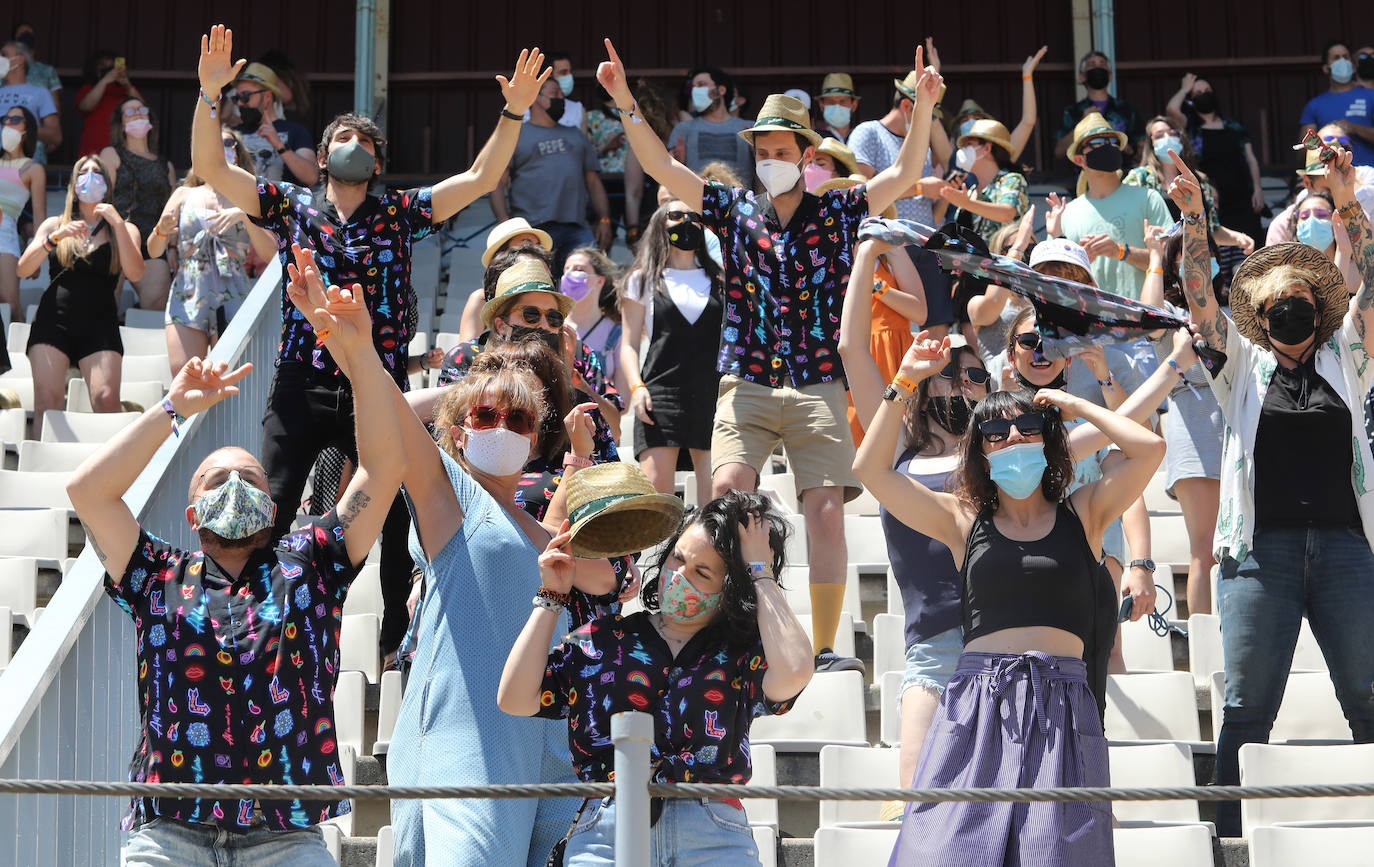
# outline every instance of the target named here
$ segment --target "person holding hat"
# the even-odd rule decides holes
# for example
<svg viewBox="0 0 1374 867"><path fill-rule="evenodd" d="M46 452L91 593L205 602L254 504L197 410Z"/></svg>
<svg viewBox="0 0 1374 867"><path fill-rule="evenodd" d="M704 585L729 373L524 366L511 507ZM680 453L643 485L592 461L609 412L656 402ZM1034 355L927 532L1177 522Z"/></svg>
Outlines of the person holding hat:
<svg viewBox="0 0 1374 867"><path fill-rule="evenodd" d="M822 121L817 130L823 136L835 139L844 144L855 125L854 121L860 98L855 89L852 78L848 73L827 73L824 78L816 101L820 106Z"/></svg>
<svg viewBox="0 0 1374 867"><path fill-rule="evenodd" d="M1312 191L1330 192L1326 178L1328 165L1320 160L1320 149L1312 150L1303 148L1301 152L1304 166L1296 171L1301 184L1292 203L1273 216L1266 235L1266 244L1271 245L1294 240L1292 215L1298 204ZM1355 196L1365 211L1367 218L1374 222L1374 170L1357 165L1354 170L1356 174ZM1341 143L1342 138L1349 140L1349 136L1340 125L1330 124L1318 130L1318 137L1328 146Z"/></svg>
<svg viewBox="0 0 1374 867"><path fill-rule="evenodd" d="M779 443L784 444L796 476L809 538L813 629L819 670L863 668L860 660L842 658L830 651L842 606L847 562L842 504L862 490L852 471L852 442L846 434L846 402L838 343L841 306L861 220L881 213L919 180L927 151L934 103L943 81L937 71L923 66L923 49L916 48L916 67L925 71L914 80L911 129L894 163L861 186L814 195L805 192L802 173L822 138L810 127L810 115L798 101L777 93L766 98L754 125L739 134L754 150L757 172L766 194L709 183L672 157L638 116L620 58L607 38L608 59L599 66L598 77L626 117L629 140L642 165L722 239L726 295L717 370L722 374L711 446L715 492L756 489L760 467Z"/></svg>
<svg viewBox="0 0 1374 867"><path fill-rule="evenodd" d="M1108 90L1113 74L1111 59L1101 51L1091 50L1079 62L1079 82L1087 91L1084 99L1064 109L1056 136L1055 157L1073 156L1068 152L1077 139L1076 131L1079 123L1090 114L1097 114L1105 118L1112 128L1122 133L1125 138L1122 149L1129 153L1133 151L1133 144L1142 137L1143 133L1137 111L1131 104L1112 95Z"/></svg>
<svg viewBox="0 0 1374 867"><path fill-rule="evenodd" d="M1014 169L1011 155L1012 145L1005 127L995 120L979 119L957 139L956 166L971 175L975 183L957 186L944 181L939 194L944 205L956 208L952 214L939 214L946 209L937 206L937 222L951 219L968 225L987 241L1002 226L1020 218L1029 207L1026 178Z"/></svg>
<svg viewBox="0 0 1374 867"><path fill-rule="evenodd" d="M481 259L484 269L488 269L497 253L527 245L541 246L546 252L552 253L554 243L548 233L533 226L523 217L513 217L497 224L487 233L486 244ZM472 291L468 296L463 308L458 339L464 342L475 340L484 329L481 317L482 306L488 299L483 291Z"/></svg>
<svg viewBox="0 0 1374 867"><path fill-rule="evenodd" d="M1184 214L1183 291L1197 332L1223 358L1208 381L1225 417L1219 513L1214 548L1220 567L1218 598L1226 674L1225 699L1217 747L1217 782L1222 785L1239 783L1238 752L1243 743L1266 743L1278 711L1302 618L1306 615L1326 659L1334 688L1357 744L1374 742L1374 706L1369 699L1374 668L1374 488L1367 481L1374 457L1360 404L1374 383L1369 341L1374 323L1374 230L1355 198L1351 152L1337 146L1328 164L1327 181L1364 281L1352 303L1344 276L1331 260L1308 244L1288 243L1263 248L1246 259L1231 281L1229 320L1213 298L1200 187L1185 165L1169 192ZM1240 810L1237 801L1218 804L1217 829L1222 836L1240 835Z"/></svg>
<svg viewBox="0 0 1374 867"><path fill-rule="evenodd" d="M1082 246L1093 260L1091 269L1097 285L1106 291L1132 299L1139 299L1150 254L1144 243L1144 224L1167 225L1171 220L1167 206L1160 194L1152 190L1123 184L1121 178L1123 151L1128 142L1127 135L1116 129L1098 112L1089 112L1076 126L1068 153L1070 160L1081 169L1078 196L1066 205L1060 218L1060 228L1064 237Z"/></svg>
<svg viewBox="0 0 1374 867"><path fill-rule="evenodd" d="M689 72L686 84L690 109L689 116L674 126L666 141L675 158L694 172L699 172L708 164L715 161L725 162L740 177L746 187L752 187L754 180L754 163L746 140L742 143L738 134L750 127L749 122L731 114L730 109L734 102L735 90L733 81L727 73L713 67L697 67Z"/></svg>
<svg viewBox="0 0 1374 867"><path fill-rule="evenodd" d="M598 619L567 635L550 650L559 622L557 601L572 583L579 538L589 533L566 521L539 558L540 595L506 662L498 695L499 707L511 715L567 720L566 736L579 780L604 783L614 778L614 751L608 735L614 713L654 709L653 781L746 784L752 775L748 743L754 717L788 712L812 676L810 643L780 589L788 524L765 496L730 491L691 513L681 529L675 528L641 594L644 611ZM739 799L653 799L649 843L655 863L758 865L759 854ZM585 800L569 831L564 864L615 865L616 801ZM627 505L653 500L652 486L634 469L600 467L578 472L568 484L599 471L603 476L589 493L609 499L627 498ZM569 490L568 501L575 516L578 492Z"/></svg>
<svg viewBox="0 0 1374 867"><path fill-rule="evenodd" d="M282 91L280 82L275 72L264 63L254 62L245 66L235 79L233 96L241 123L235 128L244 138L245 147L254 158L256 166L255 174L274 180L283 180L305 187L313 187L319 180L319 168L309 131L302 124L287 120L280 106Z"/></svg>

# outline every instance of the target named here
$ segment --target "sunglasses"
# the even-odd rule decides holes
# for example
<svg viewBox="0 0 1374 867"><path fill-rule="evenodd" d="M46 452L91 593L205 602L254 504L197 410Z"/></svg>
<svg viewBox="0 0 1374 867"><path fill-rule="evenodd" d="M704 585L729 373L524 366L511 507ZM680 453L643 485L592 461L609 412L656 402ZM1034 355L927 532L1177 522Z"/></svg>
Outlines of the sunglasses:
<svg viewBox="0 0 1374 867"><path fill-rule="evenodd" d="M222 144L224 148L228 148L237 149L237 140L230 138L222 140Z"/></svg>
<svg viewBox="0 0 1374 867"><path fill-rule="evenodd" d="M1323 136L1322 141L1328 144L1339 144L1345 147L1349 147L1350 143L1350 138L1347 136L1342 136L1330 135L1328 136Z"/></svg>
<svg viewBox="0 0 1374 867"><path fill-rule="evenodd" d="M951 361L937 374L943 378L951 381L961 375L974 385L981 385L987 382L990 378L989 372L983 368L971 367L960 370L956 362Z"/></svg>
<svg viewBox="0 0 1374 867"><path fill-rule="evenodd" d="M701 216L695 212L682 210L668 210L665 215L666 219L670 221L679 222L685 220L691 222L702 222Z"/></svg>
<svg viewBox="0 0 1374 867"><path fill-rule="evenodd" d="M1045 425L1044 415L1040 412L1028 412L1012 418L995 418L982 421L978 424L979 431L986 442L995 443L1004 441L1008 438L1013 427L1023 436L1027 437L1040 435Z"/></svg>
<svg viewBox="0 0 1374 867"><path fill-rule="evenodd" d="M1116 138L1112 137L1104 137L1086 140L1079 149L1080 153L1096 149L1100 147L1109 145L1113 147L1118 147Z"/></svg>
<svg viewBox="0 0 1374 867"><path fill-rule="evenodd" d="M554 309L545 311L533 306L526 306L520 309L521 317L528 326L537 326L543 320L549 328L557 330L562 327L566 317L558 310Z"/></svg>
<svg viewBox="0 0 1374 867"><path fill-rule="evenodd" d="M23 115L5 115L3 118L3 124L9 126L23 126L25 122Z"/></svg>
<svg viewBox="0 0 1374 867"><path fill-rule="evenodd" d="M233 96L234 101L241 105L248 103L254 96L267 92L266 88L253 91L238 91Z"/></svg>
<svg viewBox="0 0 1374 867"><path fill-rule="evenodd" d="M1301 150L1318 151L1318 157L1321 163L1326 164L1331 162L1337 157L1334 149L1324 143L1323 139L1313 130L1309 129L1300 143L1293 146L1292 150Z"/></svg>
<svg viewBox="0 0 1374 867"><path fill-rule="evenodd" d="M1015 341L1018 346L1024 349L1032 351L1040 351L1042 347L1042 340L1041 335L1037 332L1028 332L1015 335Z"/></svg>
<svg viewBox="0 0 1374 867"><path fill-rule="evenodd" d="M503 410L487 405L471 407L467 418L473 430L484 430L493 428L504 422L504 426L513 433L524 435L534 433L537 429L537 422L533 413L526 409L518 408Z"/></svg>

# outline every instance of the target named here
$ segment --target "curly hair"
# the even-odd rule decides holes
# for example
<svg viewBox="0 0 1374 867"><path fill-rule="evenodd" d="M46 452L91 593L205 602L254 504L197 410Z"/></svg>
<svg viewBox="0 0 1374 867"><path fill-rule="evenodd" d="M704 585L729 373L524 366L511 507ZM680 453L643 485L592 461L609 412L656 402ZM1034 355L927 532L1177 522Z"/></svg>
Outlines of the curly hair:
<svg viewBox="0 0 1374 867"><path fill-rule="evenodd" d="M731 645L755 642L759 634L757 622L757 595L740 550L740 527L748 516L757 516L769 521L773 572L780 577L785 564L785 547L791 528L769 499L762 495L731 490L687 515L680 529L666 543L658 560L652 567L654 576L643 581L640 596L645 609L652 612L659 611L659 578L680 537L693 526L701 526L725 565L726 572L720 609L723 614L711 627L725 630L725 638Z"/></svg>
<svg viewBox="0 0 1374 867"><path fill-rule="evenodd" d="M477 356L467 374L446 392L436 413L435 426L438 446L466 468L470 470L452 434L452 428L465 420L472 407L479 405L488 390L493 388L501 395L500 404L505 409L518 408L528 410L537 418L543 418L547 410L543 386L534 370L520 360L518 354L509 349L521 350L517 347L490 350Z"/></svg>
<svg viewBox="0 0 1374 867"><path fill-rule="evenodd" d="M975 406L971 423L964 437L960 464L955 473L955 495L982 514L994 512L999 505L998 488L989 475L989 463L983 448L983 439L978 427L981 422L995 418L1011 418L1024 413L1035 411L1042 413L1045 423L1041 433L1048 467L1041 480L1041 492L1048 501L1057 503L1064 498L1074 475L1073 464L1067 440L1067 432L1057 408L1051 407L1035 407L1032 402L1033 394L1027 389L992 392Z"/></svg>

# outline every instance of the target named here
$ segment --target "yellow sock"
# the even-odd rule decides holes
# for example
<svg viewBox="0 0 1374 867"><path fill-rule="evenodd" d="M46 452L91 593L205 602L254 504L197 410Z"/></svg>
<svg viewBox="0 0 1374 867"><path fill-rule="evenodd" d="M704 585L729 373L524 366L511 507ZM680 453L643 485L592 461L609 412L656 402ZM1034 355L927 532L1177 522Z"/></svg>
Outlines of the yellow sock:
<svg viewBox="0 0 1374 867"><path fill-rule="evenodd" d="M825 584L811 583L809 588L812 605L813 641L814 651L818 653L825 648L833 648L844 599L845 585L841 583Z"/></svg>

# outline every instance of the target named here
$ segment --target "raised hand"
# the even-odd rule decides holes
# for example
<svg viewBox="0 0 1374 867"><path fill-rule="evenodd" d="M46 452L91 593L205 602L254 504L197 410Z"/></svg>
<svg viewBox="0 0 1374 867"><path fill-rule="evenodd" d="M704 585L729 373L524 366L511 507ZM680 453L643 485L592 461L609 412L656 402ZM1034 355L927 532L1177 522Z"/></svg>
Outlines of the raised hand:
<svg viewBox="0 0 1374 867"><path fill-rule="evenodd" d="M931 67L938 72L940 68L941 64L940 56L934 44L933 37L927 36L924 41L925 55ZM922 69L922 64L919 54L913 69Z"/></svg>
<svg viewBox="0 0 1374 867"><path fill-rule="evenodd" d="M557 535L552 537L538 558L538 563L542 587L557 593L566 594L571 591L573 576L576 570L576 564L570 549L570 521L564 520Z"/></svg>
<svg viewBox="0 0 1374 867"><path fill-rule="evenodd" d="M1034 222L1036 214L1036 206L1032 204L1028 208L1018 224L1018 228L1009 250L1018 250L1023 252L1029 248L1034 236Z"/></svg>
<svg viewBox="0 0 1374 867"><path fill-rule="evenodd" d="M1190 72L1182 76L1180 91L1186 95L1191 95L1192 90L1197 80L1197 75Z"/></svg>
<svg viewBox="0 0 1374 867"><path fill-rule="evenodd" d="M1065 420L1072 420L1080 417L1077 407L1083 400L1060 389L1042 388L1037 391L1032 401L1033 406L1040 408L1051 407L1058 409Z"/></svg>
<svg viewBox="0 0 1374 867"><path fill-rule="evenodd" d="M771 566L774 558L770 540L771 522L759 514L750 514L739 526L740 556L746 562L765 562Z"/></svg>
<svg viewBox="0 0 1374 867"><path fill-rule="evenodd" d="M319 340L332 342L345 349L367 347L370 351L372 343L370 314L358 294L360 287L356 284L350 289L341 289L333 284L327 287L315 261L313 252L293 243L294 262L288 264L288 295L292 302L312 326Z"/></svg>
<svg viewBox="0 0 1374 867"><path fill-rule="evenodd" d="M922 66L923 49L918 46L915 58L915 69L924 70L917 83L917 104L922 107L923 112L931 109L939 99L943 83L943 78L936 67L930 65Z"/></svg>
<svg viewBox="0 0 1374 867"><path fill-rule="evenodd" d="M210 363L198 357L192 357L183 367L174 379L167 396L176 411L183 416L189 416L205 410L229 396L240 393L236 384L254 368L249 362L231 372L226 361Z"/></svg>
<svg viewBox="0 0 1374 867"><path fill-rule="evenodd" d="M914 380L922 380L938 372L948 363L950 352L950 340L948 335L941 340L930 339L928 332L923 330L908 349L900 363L900 371Z"/></svg>
<svg viewBox="0 0 1374 867"><path fill-rule="evenodd" d="M1060 228L1060 223L1063 211L1068 202L1068 198L1061 198L1057 193L1051 192L1047 198L1049 209L1046 215L1046 229L1048 237L1059 237L1061 233Z"/></svg>
<svg viewBox="0 0 1374 867"><path fill-rule="evenodd" d="M1356 185L1356 176L1352 169L1353 157L1352 152L1338 145L1331 145L1336 156L1329 162L1326 178L1337 206L1354 198L1354 192Z"/></svg>
<svg viewBox="0 0 1374 867"><path fill-rule="evenodd" d="M538 47L531 49L523 49L516 63L514 71L510 79L498 74L496 80L500 86L508 108L512 113L521 114L530 107L537 97L540 89L551 73L552 66L540 72L544 56Z"/></svg>
<svg viewBox="0 0 1374 867"><path fill-rule="evenodd" d="M1078 354L1078 358L1085 364L1096 379L1105 380L1110 377L1110 371L1106 360L1104 348L1100 345L1095 344L1088 347Z"/></svg>
<svg viewBox="0 0 1374 867"><path fill-rule="evenodd" d="M1178 170L1178 175L1169 186L1167 192L1183 214L1202 214L1204 210L1201 189L1196 176L1183 160L1177 151L1170 150L1167 154Z"/></svg>
<svg viewBox="0 0 1374 867"><path fill-rule="evenodd" d="M209 34L202 35L198 73L201 89L213 99L229 84L235 80L242 67L247 63L246 59L232 60L233 44L232 31L223 25L213 25Z"/></svg>
<svg viewBox="0 0 1374 867"><path fill-rule="evenodd" d="M623 109L632 106L634 101L629 88L625 68L610 39L605 37L604 43L607 50L608 60L601 62L598 67L596 75L597 79L605 90L609 93L618 106Z"/></svg>
<svg viewBox="0 0 1374 867"><path fill-rule="evenodd" d="M1022 72L1022 76L1031 76L1046 53L1048 45L1041 47L1034 55L1027 57L1023 63Z"/></svg>
<svg viewBox="0 0 1374 867"><path fill-rule="evenodd" d="M564 426L569 438L572 453L578 457L585 458L590 458L595 446L594 435L595 426L589 413L597 407L594 401L575 405L563 419Z"/></svg>

